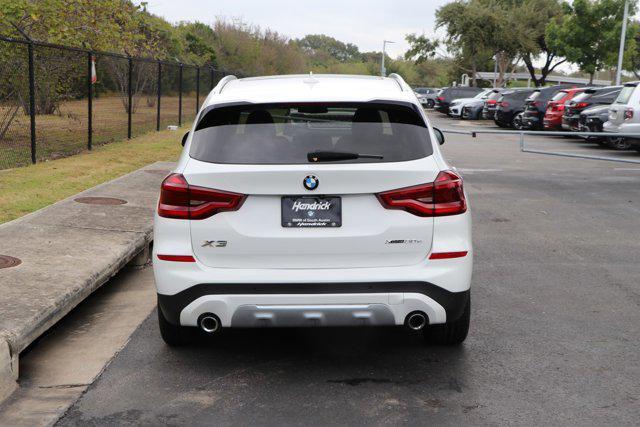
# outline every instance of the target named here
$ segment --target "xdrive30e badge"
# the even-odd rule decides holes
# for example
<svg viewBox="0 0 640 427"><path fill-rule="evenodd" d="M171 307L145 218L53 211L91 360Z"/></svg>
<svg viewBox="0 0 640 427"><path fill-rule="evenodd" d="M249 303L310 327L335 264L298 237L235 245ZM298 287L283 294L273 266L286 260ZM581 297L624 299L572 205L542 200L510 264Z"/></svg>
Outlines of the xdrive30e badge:
<svg viewBox="0 0 640 427"><path fill-rule="evenodd" d="M319 185L319 179L315 176L313 175L309 175L304 178L303 183L304 188L308 190L315 190Z"/></svg>

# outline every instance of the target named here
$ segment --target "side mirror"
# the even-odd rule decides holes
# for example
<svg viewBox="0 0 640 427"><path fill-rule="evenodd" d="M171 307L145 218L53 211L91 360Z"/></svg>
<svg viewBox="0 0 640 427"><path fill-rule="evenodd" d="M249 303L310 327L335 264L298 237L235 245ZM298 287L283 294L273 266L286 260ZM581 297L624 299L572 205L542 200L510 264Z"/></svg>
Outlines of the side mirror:
<svg viewBox="0 0 640 427"><path fill-rule="evenodd" d="M443 132L439 129L434 127L433 130L435 134L437 140L439 144L439 145L443 145L445 141L445 138Z"/></svg>
<svg viewBox="0 0 640 427"><path fill-rule="evenodd" d="M188 138L190 132L186 132L182 138L181 145L184 147Z"/></svg>

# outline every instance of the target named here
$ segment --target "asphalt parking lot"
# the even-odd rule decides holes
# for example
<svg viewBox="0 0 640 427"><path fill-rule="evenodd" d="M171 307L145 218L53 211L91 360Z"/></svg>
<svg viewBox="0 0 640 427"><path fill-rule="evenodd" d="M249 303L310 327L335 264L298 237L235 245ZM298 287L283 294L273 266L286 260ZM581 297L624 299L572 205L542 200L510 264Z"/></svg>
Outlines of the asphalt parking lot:
<svg viewBox="0 0 640 427"><path fill-rule="evenodd" d="M401 329L236 331L180 349L166 348L158 334L155 312L141 324L128 343L98 379L60 421L58 425L183 425L266 425L499 424L609 425L636 424L640 418L640 358L637 344L640 328L640 165L556 157L520 153L515 137L482 135L475 139L462 135L448 135L443 153L463 174L473 213L475 257L471 330L466 343L458 348L426 347L418 336ZM538 137L534 143L565 150L590 150L578 141ZM456 127L458 122L434 115L435 124L443 128Z"/></svg>

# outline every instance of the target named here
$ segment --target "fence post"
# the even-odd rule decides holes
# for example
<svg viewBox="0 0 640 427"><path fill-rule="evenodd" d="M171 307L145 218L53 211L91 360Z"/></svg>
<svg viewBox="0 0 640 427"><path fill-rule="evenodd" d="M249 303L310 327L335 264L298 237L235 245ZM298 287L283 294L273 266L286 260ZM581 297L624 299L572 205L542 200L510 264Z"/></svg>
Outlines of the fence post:
<svg viewBox="0 0 640 427"><path fill-rule="evenodd" d="M34 58L33 43L31 40L28 44L28 51L29 95L30 130L31 146L31 160L34 165L36 162L36 132L35 109L35 81Z"/></svg>
<svg viewBox="0 0 640 427"><path fill-rule="evenodd" d="M196 69L196 114L197 114L199 107L200 86L200 67L199 65Z"/></svg>
<svg viewBox="0 0 640 427"><path fill-rule="evenodd" d="M132 103L133 103L132 80L133 64L131 56L128 59L128 81L127 85L128 107L128 119L127 138L131 140L132 134L132 116L133 108Z"/></svg>
<svg viewBox="0 0 640 427"><path fill-rule="evenodd" d="M183 86L183 65L181 62L179 65L179 95L178 116L178 126L181 127L182 125L182 108Z"/></svg>
<svg viewBox="0 0 640 427"><path fill-rule="evenodd" d="M156 130L159 131L160 129L160 125L161 103L161 90L162 68L162 64L159 60L158 63L157 86L157 119Z"/></svg>
<svg viewBox="0 0 640 427"><path fill-rule="evenodd" d="M87 146L88 150L92 150L92 112L93 90L92 70L93 62L93 54L89 51L87 54L87 80L88 102L88 123Z"/></svg>

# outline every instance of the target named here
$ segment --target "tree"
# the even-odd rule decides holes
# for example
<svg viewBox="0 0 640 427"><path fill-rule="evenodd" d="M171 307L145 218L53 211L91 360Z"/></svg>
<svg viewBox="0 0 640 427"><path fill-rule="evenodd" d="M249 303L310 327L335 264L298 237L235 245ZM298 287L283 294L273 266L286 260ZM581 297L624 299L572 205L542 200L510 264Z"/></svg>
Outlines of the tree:
<svg viewBox="0 0 640 427"><path fill-rule="evenodd" d="M490 55L491 47L487 44L486 36L493 37L493 33L496 29L489 18L491 10L484 7L481 0L457 0L438 9L436 13L436 28L445 27L447 35L444 41L451 52L469 59L471 69L465 70L471 73L472 85L476 86L476 75L478 67L478 58Z"/></svg>
<svg viewBox="0 0 640 427"><path fill-rule="evenodd" d="M627 44L631 42L633 43L628 55L625 51L624 69L633 73L636 79L640 79L640 58L640 22L636 21L633 21L628 24L631 27L627 34L631 33L633 35L633 39L627 38L625 46L627 46L626 50L630 50Z"/></svg>
<svg viewBox="0 0 640 427"><path fill-rule="evenodd" d="M560 64L566 62L566 58L559 56L557 50L548 45L546 38L546 29L550 21L562 19L564 11L563 4L558 0L528 0L511 2L508 12L508 21L512 29L512 37L517 43L517 49L533 81L536 86L544 86L548 75L552 73ZM541 59L540 77L536 77L536 68L533 63L537 59Z"/></svg>
<svg viewBox="0 0 640 427"><path fill-rule="evenodd" d="M550 49L567 58L567 60L578 65L581 70L589 74L591 83L593 82L594 74L608 65L613 66L617 57L618 45L621 32L621 24L625 0L574 0L571 6L565 5L567 11L561 19L551 21L546 29L545 40ZM629 25L626 37L629 41L633 39L633 32L637 27ZM629 43L626 50L630 56L635 47L635 43ZM635 2L631 2L630 15L634 14L636 9Z"/></svg>
<svg viewBox="0 0 640 427"><path fill-rule="evenodd" d="M308 35L295 41L305 53L314 56L325 54L340 62L360 61L361 55L357 46L353 44L342 42L332 37L320 34L316 34L312 35Z"/></svg>
<svg viewBox="0 0 640 427"><path fill-rule="evenodd" d="M429 59L434 58L436 54L436 50L439 46L440 42L436 39L432 40L425 36L424 34L419 36L415 34L408 34L405 38L409 45L409 49L404 56L406 60L412 60L419 64L423 63Z"/></svg>
<svg viewBox="0 0 640 427"><path fill-rule="evenodd" d="M217 40L217 36L211 27L205 24L198 22L192 23L180 23L177 28L179 34L183 41L184 51L181 56L184 62L201 65L209 65L213 67L218 67L217 56L214 47Z"/></svg>

